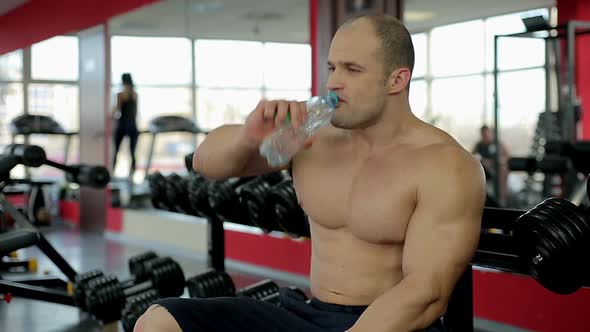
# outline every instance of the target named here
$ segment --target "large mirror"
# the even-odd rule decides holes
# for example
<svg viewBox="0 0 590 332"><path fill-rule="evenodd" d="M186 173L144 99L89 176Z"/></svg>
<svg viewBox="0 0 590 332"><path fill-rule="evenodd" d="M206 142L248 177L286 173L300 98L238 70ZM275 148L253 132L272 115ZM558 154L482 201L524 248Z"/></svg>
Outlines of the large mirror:
<svg viewBox="0 0 590 332"><path fill-rule="evenodd" d="M144 130L155 116L178 115L193 120L201 129L210 130L223 124L242 122L261 98L284 98L304 100L311 96L311 48L309 42L309 0L276 0L270 1L248 0L201 1L193 0L170 0L160 2L114 18L108 23L111 35L112 101L121 89L121 77L124 72L132 75L138 97L138 126ZM193 150L194 144L191 133L165 134L157 138L151 167L167 171L178 171L183 168L182 157ZM151 140L141 134L137 148L138 178L142 178ZM121 177L128 171L130 162L124 143L114 174Z"/></svg>
<svg viewBox="0 0 590 332"><path fill-rule="evenodd" d="M496 110L495 99L494 61L495 55L494 42L495 36L527 32L526 19L539 16L549 23L555 22L554 1L541 0L524 2L518 1L405 0L403 19L412 34L416 55L416 61L410 97L413 110L418 116L451 134L462 146L481 158L488 172L489 204L517 208L529 208L544 196L549 194L545 175L538 173L531 174L521 171L511 171L508 167L509 159L515 157L528 157L537 153L536 148L543 139L539 129L539 120L546 111L552 112L558 110L548 104L548 95L553 89L547 78L553 69L547 59L545 39L539 38L505 38L500 40L497 50L498 68L498 106ZM501 143L499 148L495 146L495 121L494 113L498 112L498 137ZM496 169L493 158L500 151L500 169Z"/></svg>

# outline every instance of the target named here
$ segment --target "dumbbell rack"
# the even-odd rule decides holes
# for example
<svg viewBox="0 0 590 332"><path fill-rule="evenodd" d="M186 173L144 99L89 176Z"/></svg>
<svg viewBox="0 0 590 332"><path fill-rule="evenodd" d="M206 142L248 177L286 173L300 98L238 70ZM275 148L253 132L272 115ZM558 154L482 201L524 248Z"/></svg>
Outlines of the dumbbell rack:
<svg viewBox="0 0 590 332"><path fill-rule="evenodd" d="M208 255L207 264L209 268L219 271L225 271L225 236L223 224L223 221L216 216L211 216L207 218L208 224Z"/></svg>
<svg viewBox="0 0 590 332"><path fill-rule="evenodd" d="M486 268L529 277L529 273L519 261L516 246L510 234L502 230L516 221L526 211L509 209L493 208L485 208L482 220L482 232L477 250L470 264L459 279L452 294L445 314L443 318L444 324L447 331L474 332L473 292L473 267ZM216 217L208 218L209 225L208 244L208 266L214 270L225 271L225 257L224 246L225 242L223 221ZM583 287L590 287L590 280L585 283Z"/></svg>
<svg viewBox="0 0 590 332"><path fill-rule="evenodd" d="M478 247L471 263L460 278L451 296L447 310L443 318L447 331L474 332L473 293L473 267L477 267L496 270L530 277L529 271L521 264L517 251L516 243L509 232L505 231L507 225L512 225L526 210L521 210L494 208L485 208L482 219L482 232ZM590 287L590 279L583 284L583 288Z"/></svg>

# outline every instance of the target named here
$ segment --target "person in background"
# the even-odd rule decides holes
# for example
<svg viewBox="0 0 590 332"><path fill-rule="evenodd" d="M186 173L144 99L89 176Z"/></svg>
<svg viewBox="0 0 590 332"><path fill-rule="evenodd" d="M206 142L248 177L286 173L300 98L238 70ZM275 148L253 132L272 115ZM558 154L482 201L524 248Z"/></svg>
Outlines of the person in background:
<svg viewBox="0 0 590 332"><path fill-rule="evenodd" d="M496 194L498 202L503 203L505 202L507 193L507 177L508 171L507 164L510 157L507 148L500 141L500 148L496 148L494 132L489 126L483 125L480 129L480 139L476 144L472 150L472 152L476 157L480 159L485 171L487 180L492 183L497 176L500 182L500 192ZM499 149L500 156L500 169L496 171L495 163L495 159Z"/></svg>
<svg viewBox="0 0 590 332"><path fill-rule="evenodd" d="M129 138L129 142L131 158L131 165L130 174L134 174L136 163L135 152L139 134L136 121L138 96L134 88L133 80L130 73L124 73L122 76L123 91L119 92L116 99L117 101L116 106L113 111L113 117L115 121L114 143L113 172L114 172L116 165L117 157L122 141L126 136Z"/></svg>

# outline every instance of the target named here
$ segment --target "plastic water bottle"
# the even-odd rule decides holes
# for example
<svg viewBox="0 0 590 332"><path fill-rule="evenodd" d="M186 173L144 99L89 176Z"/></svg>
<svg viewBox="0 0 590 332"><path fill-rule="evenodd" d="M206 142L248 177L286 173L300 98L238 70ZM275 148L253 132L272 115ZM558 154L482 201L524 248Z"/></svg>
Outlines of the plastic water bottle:
<svg viewBox="0 0 590 332"><path fill-rule="evenodd" d="M278 128L265 138L259 148L261 156L265 157L268 163L272 167L285 166L302 147L306 140L314 134L321 127L329 123L336 107L338 103L338 97L334 92L330 92L325 96L314 96L307 101L307 117L306 122L302 124L296 129L292 127L289 121L284 125Z"/></svg>

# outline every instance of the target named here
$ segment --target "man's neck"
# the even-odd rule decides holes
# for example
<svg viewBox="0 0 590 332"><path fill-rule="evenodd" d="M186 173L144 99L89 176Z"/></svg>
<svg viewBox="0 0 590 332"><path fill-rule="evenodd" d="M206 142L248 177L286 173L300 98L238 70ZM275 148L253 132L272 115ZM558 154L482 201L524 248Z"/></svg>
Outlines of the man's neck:
<svg viewBox="0 0 590 332"><path fill-rule="evenodd" d="M390 102L386 102L384 106L384 111L379 119L373 124L366 128L354 130L352 134L353 136L369 145L370 149L379 149L386 148L399 141L399 139L407 134L410 130L414 128L419 120L415 116L411 111L409 104L407 102L400 102L396 100L391 100Z"/></svg>

